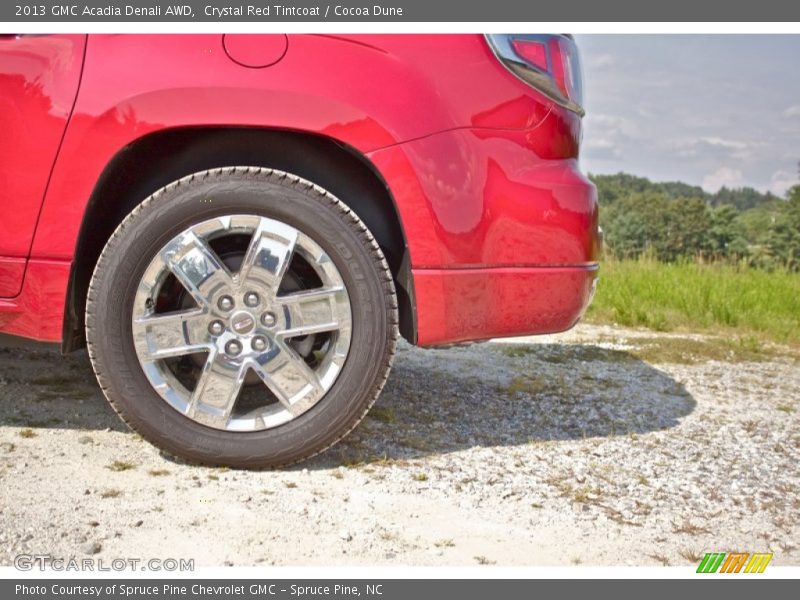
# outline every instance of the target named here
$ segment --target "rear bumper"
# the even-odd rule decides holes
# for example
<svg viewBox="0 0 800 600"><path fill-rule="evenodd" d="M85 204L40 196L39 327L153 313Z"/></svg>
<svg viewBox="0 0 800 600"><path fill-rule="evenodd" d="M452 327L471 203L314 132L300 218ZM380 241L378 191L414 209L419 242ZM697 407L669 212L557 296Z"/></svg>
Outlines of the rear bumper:
<svg viewBox="0 0 800 600"><path fill-rule="evenodd" d="M71 265L70 261L59 261L30 259L27 264L24 282L19 294L13 298L0 298L0 334L22 337L37 341L53 343L61 341L66 293Z"/></svg>
<svg viewBox="0 0 800 600"><path fill-rule="evenodd" d="M572 267L535 267L468 269L422 269L413 271L416 296L418 344L426 346L509 336L553 333L569 329L579 320L591 300L597 280L598 266Z"/></svg>
<svg viewBox="0 0 800 600"><path fill-rule="evenodd" d="M537 126L522 131L474 128L449 131L377 151L370 156L393 191L406 233L413 276L418 344L434 345L507 336L552 333L568 329L577 322L590 301L595 282L602 243L595 186L581 173L576 159L581 120L569 111L553 109Z"/></svg>

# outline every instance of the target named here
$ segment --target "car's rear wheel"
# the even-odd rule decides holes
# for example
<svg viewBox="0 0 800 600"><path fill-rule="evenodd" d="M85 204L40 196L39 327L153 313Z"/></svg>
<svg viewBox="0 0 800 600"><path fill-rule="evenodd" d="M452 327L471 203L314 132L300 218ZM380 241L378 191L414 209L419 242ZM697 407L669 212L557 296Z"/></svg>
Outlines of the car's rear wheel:
<svg viewBox="0 0 800 600"><path fill-rule="evenodd" d="M345 204L322 189L293 175L262 168L232 167L194 174L163 188L145 200L118 227L104 249L93 274L87 304L87 344L96 375L109 401L131 427L165 451L198 462L243 467L281 466L302 460L331 446L358 423L375 400L389 372L397 335L397 307L392 278L381 250L366 227Z"/></svg>

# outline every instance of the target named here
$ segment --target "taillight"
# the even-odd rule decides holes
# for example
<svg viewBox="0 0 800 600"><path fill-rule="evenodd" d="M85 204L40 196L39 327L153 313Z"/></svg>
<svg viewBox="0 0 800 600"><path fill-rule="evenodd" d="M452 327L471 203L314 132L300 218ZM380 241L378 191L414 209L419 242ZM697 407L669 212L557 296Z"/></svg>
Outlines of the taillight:
<svg viewBox="0 0 800 600"><path fill-rule="evenodd" d="M582 76L577 46L570 35L521 34L492 34L486 36L490 46L499 60L515 75L557 103L583 116L585 111L582 106Z"/></svg>

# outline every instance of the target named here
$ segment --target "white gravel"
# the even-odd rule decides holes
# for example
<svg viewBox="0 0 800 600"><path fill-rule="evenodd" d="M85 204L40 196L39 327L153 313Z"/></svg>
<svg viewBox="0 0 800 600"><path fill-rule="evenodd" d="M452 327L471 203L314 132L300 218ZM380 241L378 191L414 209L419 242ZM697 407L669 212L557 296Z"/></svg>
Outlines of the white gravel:
<svg viewBox="0 0 800 600"><path fill-rule="evenodd" d="M195 558L198 564L411 564L415 565L692 564L708 551L772 551L775 564L800 564L800 473L800 371L796 355L772 355L760 362L726 362L698 359L689 364L651 364L636 358L637 343L657 337L680 344L683 337L583 325L565 335L428 351L401 345L392 375L372 414L344 443L308 463L282 472L248 472L196 467L168 458L125 428L105 403L84 354L63 358L45 351L0 349L0 564L10 564L18 553L50 554L56 557Z"/></svg>

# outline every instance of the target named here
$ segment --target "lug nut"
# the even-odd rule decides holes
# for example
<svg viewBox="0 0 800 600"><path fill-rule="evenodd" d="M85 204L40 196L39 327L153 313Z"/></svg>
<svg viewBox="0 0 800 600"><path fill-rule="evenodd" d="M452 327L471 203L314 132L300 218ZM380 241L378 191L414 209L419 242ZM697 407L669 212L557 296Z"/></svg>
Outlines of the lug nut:
<svg viewBox="0 0 800 600"><path fill-rule="evenodd" d="M276 324L277 320L275 315L271 312L266 312L262 315L261 320L262 324L267 327L272 327Z"/></svg>
<svg viewBox="0 0 800 600"><path fill-rule="evenodd" d="M244 299L245 304L250 307L254 307L258 305L260 300L257 293L251 291L245 294Z"/></svg>
<svg viewBox="0 0 800 600"><path fill-rule="evenodd" d="M210 322L208 329L210 334L217 336L221 335L224 331L224 326L222 322L218 320Z"/></svg>
<svg viewBox="0 0 800 600"><path fill-rule="evenodd" d="M260 352L265 350L267 347L267 341L264 337L260 336L255 336L252 340L251 344L253 349Z"/></svg>
<svg viewBox="0 0 800 600"><path fill-rule="evenodd" d="M229 296L226 295L221 297L218 301L218 307L225 312L230 311L234 307L234 303L233 299Z"/></svg>
<svg viewBox="0 0 800 600"><path fill-rule="evenodd" d="M236 356L240 354L242 350L242 346L241 343L235 340L231 340L226 344L225 349L226 354L232 356Z"/></svg>

